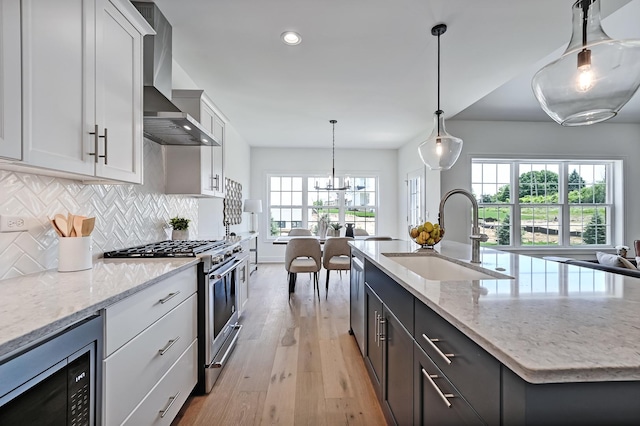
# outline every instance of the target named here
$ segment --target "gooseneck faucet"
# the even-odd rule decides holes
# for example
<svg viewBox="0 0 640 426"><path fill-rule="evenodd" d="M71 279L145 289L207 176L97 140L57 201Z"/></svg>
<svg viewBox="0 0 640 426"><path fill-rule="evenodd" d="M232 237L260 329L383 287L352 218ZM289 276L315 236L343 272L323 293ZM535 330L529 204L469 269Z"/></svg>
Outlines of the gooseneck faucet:
<svg viewBox="0 0 640 426"><path fill-rule="evenodd" d="M469 191L462 189L453 189L446 193L442 198L439 205L438 221L441 229L445 229L444 216L444 209L446 201L453 195L458 193L466 196L471 201L472 207L472 216L473 225L470 237L472 244L472 254L471 263L480 263L480 242L484 242L488 240L488 235L480 233L478 214L479 216L478 204L474 196Z"/></svg>

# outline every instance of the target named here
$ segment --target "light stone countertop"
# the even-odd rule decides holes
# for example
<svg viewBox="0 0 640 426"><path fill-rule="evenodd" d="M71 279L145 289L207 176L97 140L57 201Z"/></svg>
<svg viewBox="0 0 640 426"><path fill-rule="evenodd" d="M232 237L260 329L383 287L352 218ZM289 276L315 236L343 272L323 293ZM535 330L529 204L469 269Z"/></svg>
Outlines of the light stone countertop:
<svg viewBox="0 0 640 426"><path fill-rule="evenodd" d="M522 378L531 383L547 383L640 380L640 279L486 248L481 249L481 267L490 270L500 268L500 272L516 279L495 279L447 281L428 280L393 261L382 253L411 253L419 247L410 241L391 241L352 241L351 245L406 289ZM436 246L434 254L463 260L470 265L471 245L445 241Z"/></svg>
<svg viewBox="0 0 640 426"><path fill-rule="evenodd" d="M101 309L183 270L196 265L200 262L200 258L178 258L174 259L95 259L93 268L85 271L59 273L54 270L0 281L0 359L27 345L31 344L76 322L97 313Z"/></svg>

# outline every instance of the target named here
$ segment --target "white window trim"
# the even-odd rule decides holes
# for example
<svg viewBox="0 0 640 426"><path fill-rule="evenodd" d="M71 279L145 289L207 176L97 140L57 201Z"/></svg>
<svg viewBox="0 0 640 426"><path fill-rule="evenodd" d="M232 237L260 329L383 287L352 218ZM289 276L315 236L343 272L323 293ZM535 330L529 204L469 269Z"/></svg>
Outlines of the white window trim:
<svg viewBox="0 0 640 426"><path fill-rule="evenodd" d="M607 168L607 172L613 177L607 181L607 194L611 199L607 206L611 207L610 221L611 219L610 244L594 245L585 245L529 246L515 245L514 238L520 243L520 235L512 230L521 228L519 204L514 201L514 190L510 191L511 203L503 203L499 206L510 206L512 210L511 226L512 226L511 238L512 246L498 245L490 247L500 250L514 252L525 252L529 254L545 254L560 251L567 254L588 252L592 253L596 250L605 250L612 249L619 244L624 244L624 214L625 210L624 201L624 157L610 157L606 158L592 157L558 156L554 158L543 156L521 156L507 155L501 156L477 154L469 153L469 167L475 162L498 163L507 163L511 164L524 162L545 163L559 163L564 170L560 173L558 185L563 185L564 171L568 169L568 163L572 162L581 163L610 163ZM565 200L566 194L564 190L559 193L559 202L563 215L563 224L568 222L570 204ZM515 186L518 182L518 171L516 167L511 167L511 181ZM568 241L570 228L562 225L562 242ZM469 180L471 188L473 178L470 173Z"/></svg>
<svg viewBox="0 0 640 426"><path fill-rule="evenodd" d="M302 190L302 205L296 205L291 207L302 209L302 219L303 227L309 225L309 221L308 212L310 207L309 200L309 181L313 182L318 181L318 183L325 181L328 175L324 174L301 172L267 172L265 182L265 196L264 196L266 208L263 214L263 229L265 229L264 237L266 241L274 241L279 236L272 236L270 232L270 212L271 208L270 199L270 183L272 177L300 177L303 179ZM380 207L379 203L380 191L380 179L378 173L357 172L359 173L350 173L336 174L335 176L342 184L347 176L352 183L355 178L366 178L375 179L375 204L365 207L374 209L376 213L375 222L376 234L380 225ZM339 220L341 224L345 223L346 210L345 199L345 191L339 191L338 199L339 213Z"/></svg>

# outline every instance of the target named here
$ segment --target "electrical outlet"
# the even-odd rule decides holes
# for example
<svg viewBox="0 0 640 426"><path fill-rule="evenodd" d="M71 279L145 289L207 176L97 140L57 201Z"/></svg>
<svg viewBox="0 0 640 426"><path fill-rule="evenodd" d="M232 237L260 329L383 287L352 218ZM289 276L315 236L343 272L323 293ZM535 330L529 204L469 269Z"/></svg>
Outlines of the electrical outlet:
<svg viewBox="0 0 640 426"><path fill-rule="evenodd" d="M12 216L0 215L0 232L10 232L27 231L26 218L21 217L17 216Z"/></svg>

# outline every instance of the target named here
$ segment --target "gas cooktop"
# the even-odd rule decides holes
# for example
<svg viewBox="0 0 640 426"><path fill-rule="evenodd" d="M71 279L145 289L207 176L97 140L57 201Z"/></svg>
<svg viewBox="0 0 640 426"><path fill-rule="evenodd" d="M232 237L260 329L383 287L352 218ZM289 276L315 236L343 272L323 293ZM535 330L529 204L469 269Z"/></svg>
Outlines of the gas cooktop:
<svg viewBox="0 0 640 426"><path fill-rule="evenodd" d="M104 254L104 258L120 258L153 257L160 258L167 257L194 257L203 252L224 248L228 243L224 240L168 240L165 241L106 252Z"/></svg>

